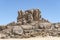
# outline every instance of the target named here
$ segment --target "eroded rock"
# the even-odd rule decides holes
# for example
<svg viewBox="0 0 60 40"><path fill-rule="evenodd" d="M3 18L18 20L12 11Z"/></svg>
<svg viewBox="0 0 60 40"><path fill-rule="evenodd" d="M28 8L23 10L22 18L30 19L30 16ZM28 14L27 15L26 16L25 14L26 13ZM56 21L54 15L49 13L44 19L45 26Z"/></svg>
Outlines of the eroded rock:
<svg viewBox="0 0 60 40"><path fill-rule="evenodd" d="M30 10L26 10L24 13L22 10L18 11L18 13L17 22L12 22L6 25L1 25L0 28L0 38L28 38L38 36L44 36L42 37L47 36L60 36L60 23L52 23L45 19L41 17L41 11L38 9L34 9Z"/></svg>

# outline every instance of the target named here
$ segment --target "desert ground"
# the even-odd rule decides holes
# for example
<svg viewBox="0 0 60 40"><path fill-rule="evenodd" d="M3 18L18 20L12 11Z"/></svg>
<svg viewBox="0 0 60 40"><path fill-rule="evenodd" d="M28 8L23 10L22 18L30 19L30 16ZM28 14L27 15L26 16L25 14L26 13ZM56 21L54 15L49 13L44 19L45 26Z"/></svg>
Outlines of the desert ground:
<svg viewBox="0 0 60 40"><path fill-rule="evenodd" d="M37 36L37 37L26 38L20 39L0 39L1 40L60 40L60 37L51 37L53 36L41 37Z"/></svg>

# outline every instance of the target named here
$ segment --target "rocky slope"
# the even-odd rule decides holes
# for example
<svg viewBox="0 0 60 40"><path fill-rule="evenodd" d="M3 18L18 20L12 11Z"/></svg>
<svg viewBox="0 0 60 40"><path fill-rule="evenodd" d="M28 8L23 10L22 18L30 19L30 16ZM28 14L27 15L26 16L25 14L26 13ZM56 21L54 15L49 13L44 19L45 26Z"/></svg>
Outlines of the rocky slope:
<svg viewBox="0 0 60 40"><path fill-rule="evenodd" d="M31 10L27 10L23 12L22 10L18 11L18 13L17 22L12 22L6 25L1 25L0 28L0 38L5 38L3 39L8 38L28 38L38 36L43 36L41 37L48 36L58 36L56 37L60 36L60 23L52 23L47 20L43 18L42 19L41 12L39 9L33 9Z"/></svg>

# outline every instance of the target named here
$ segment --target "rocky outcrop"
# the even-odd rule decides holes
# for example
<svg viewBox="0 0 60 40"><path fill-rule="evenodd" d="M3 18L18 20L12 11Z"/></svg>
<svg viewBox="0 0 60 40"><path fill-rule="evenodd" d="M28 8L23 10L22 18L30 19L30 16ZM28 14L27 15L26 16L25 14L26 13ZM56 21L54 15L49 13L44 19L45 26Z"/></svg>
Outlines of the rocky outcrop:
<svg viewBox="0 0 60 40"><path fill-rule="evenodd" d="M43 18L42 19L41 12L39 9L33 9L31 10L21 11L23 10L18 11L17 22L12 22L6 25L4 25L0 26L0 38L28 38L38 36L44 36L42 37L47 36L60 36L60 23L52 23L47 20Z"/></svg>
<svg viewBox="0 0 60 40"><path fill-rule="evenodd" d="M17 21L19 25L22 24L22 25L28 23L30 23L34 21L38 21L41 17L40 13L41 14L42 13L38 10L40 9L34 9L32 10L26 10L24 13L21 9L21 11L18 11L18 14Z"/></svg>

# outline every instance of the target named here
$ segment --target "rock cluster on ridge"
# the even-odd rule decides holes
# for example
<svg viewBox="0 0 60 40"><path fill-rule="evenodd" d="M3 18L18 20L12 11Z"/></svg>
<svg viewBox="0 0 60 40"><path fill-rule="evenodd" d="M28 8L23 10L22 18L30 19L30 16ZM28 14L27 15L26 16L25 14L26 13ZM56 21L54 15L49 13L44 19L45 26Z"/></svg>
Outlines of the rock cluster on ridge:
<svg viewBox="0 0 60 40"><path fill-rule="evenodd" d="M47 20L43 18L42 19L41 12L39 9L34 9L30 10L22 11L23 10L18 11L17 22L12 22L6 25L1 25L0 28L0 38L28 38L38 36L60 36L60 23L52 23Z"/></svg>

